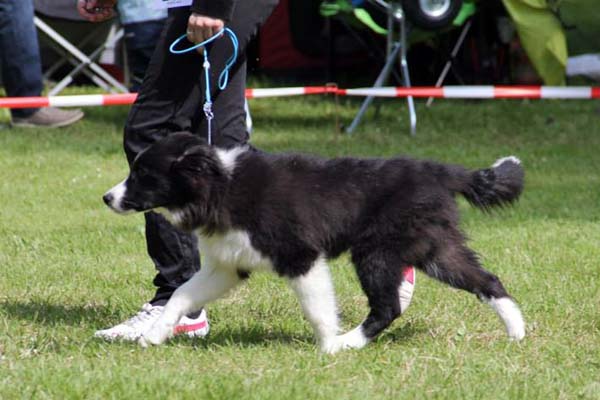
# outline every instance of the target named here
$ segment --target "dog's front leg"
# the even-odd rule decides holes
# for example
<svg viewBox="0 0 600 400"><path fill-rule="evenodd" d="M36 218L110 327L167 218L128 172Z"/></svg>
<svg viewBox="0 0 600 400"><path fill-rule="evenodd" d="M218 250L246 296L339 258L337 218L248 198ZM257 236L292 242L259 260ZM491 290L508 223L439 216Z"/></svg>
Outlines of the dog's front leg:
<svg viewBox="0 0 600 400"><path fill-rule="evenodd" d="M141 346L146 347L149 345L160 345L173 335L175 327L181 318L183 316L198 310L203 307L208 303L221 297L240 282L240 278L235 270L214 268L206 259L200 271L193 275L191 279L178 288L173 294L166 305L161 315L148 331L143 334L139 340Z"/></svg>
<svg viewBox="0 0 600 400"><path fill-rule="evenodd" d="M306 317L311 324L317 337L321 350L326 353L332 353L340 349L332 349L332 345L335 341L336 336L339 332L339 323L334 288L327 264L323 258L318 258L306 274L290 280L290 284L295 291Z"/></svg>

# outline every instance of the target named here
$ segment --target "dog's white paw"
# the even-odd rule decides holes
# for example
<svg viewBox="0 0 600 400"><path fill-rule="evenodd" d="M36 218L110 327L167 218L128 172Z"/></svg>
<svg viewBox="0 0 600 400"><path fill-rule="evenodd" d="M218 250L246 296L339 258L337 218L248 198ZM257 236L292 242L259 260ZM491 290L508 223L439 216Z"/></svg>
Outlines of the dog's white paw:
<svg viewBox="0 0 600 400"><path fill-rule="evenodd" d="M334 354L342 350L351 349L359 349L365 346L369 341L362 332L361 326L342 335L335 336L322 340L320 348L323 353L328 354Z"/></svg>
<svg viewBox="0 0 600 400"><path fill-rule="evenodd" d="M139 345L145 348L151 345L160 345L164 343L168 338L172 336L173 329L165 325L159 323L155 323L148 331L143 334L138 341Z"/></svg>
<svg viewBox="0 0 600 400"><path fill-rule="evenodd" d="M511 326L510 328L507 328L507 333L509 337L509 340L518 341L522 340L525 336L525 328L524 323L521 322L521 323L515 326Z"/></svg>
<svg viewBox="0 0 600 400"><path fill-rule="evenodd" d="M343 345L341 341L339 341L337 336L326 340L323 340L320 344L320 349L322 353L327 354L334 354L338 352L343 349Z"/></svg>

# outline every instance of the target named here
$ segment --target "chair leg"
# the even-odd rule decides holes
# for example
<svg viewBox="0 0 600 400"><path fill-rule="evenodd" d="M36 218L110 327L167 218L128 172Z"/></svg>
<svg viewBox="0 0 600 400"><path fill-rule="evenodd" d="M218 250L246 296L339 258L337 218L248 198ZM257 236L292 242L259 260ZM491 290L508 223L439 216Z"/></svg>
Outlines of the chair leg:
<svg viewBox="0 0 600 400"><path fill-rule="evenodd" d="M69 42L65 38L36 16L34 19L35 26L47 35L61 47L69 53L81 63L87 64L87 68L107 82L118 91L125 93L127 93L128 89L92 60Z"/></svg>
<svg viewBox="0 0 600 400"><path fill-rule="evenodd" d="M89 55L90 63L85 63L79 62L71 57L67 57L75 67L72 71L53 87L49 93L50 97L56 95L66 88L70 84L73 82L75 76L81 73L83 73L91 79L98 86L107 91L112 89L111 85L98 77L88 70L89 65L99 58L102 53L110 43L114 43L122 38L124 32L119 33L112 38L110 36L106 43L97 48Z"/></svg>
<svg viewBox="0 0 600 400"><path fill-rule="evenodd" d="M395 63L399 53L401 49L401 46L398 42L393 48L383 68L377 78L373 86L374 87L382 87L385 82L389 76ZM350 125L346 130L346 134L352 134L358 125L361 121L367 109L374 100L374 96L367 96L363 102L359 110L359 111Z"/></svg>
<svg viewBox="0 0 600 400"><path fill-rule="evenodd" d="M406 37L407 39L406 26L406 19L403 14L400 20L400 38L401 44L400 63L402 72L403 82L405 87L411 87L410 77L407 59L407 44ZM414 100L412 96L407 96L407 102L409 111L410 127L410 132L412 136L416 136L416 131L417 117Z"/></svg>
<svg viewBox="0 0 600 400"><path fill-rule="evenodd" d="M472 24L472 20L468 20L464 26L458 39L451 53L450 57L447 61L435 85L436 87L440 87L443 83L452 66L452 64L460 49ZM431 106L434 100L434 97L429 97L426 104L427 108Z"/></svg>

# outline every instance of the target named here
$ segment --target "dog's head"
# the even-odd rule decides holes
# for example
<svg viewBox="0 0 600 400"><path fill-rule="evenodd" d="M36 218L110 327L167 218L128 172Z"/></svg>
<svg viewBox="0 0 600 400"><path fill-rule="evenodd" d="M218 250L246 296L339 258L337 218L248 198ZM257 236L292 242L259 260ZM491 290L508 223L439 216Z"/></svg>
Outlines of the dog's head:
<svg viewBox="0 0 600 400"><path fill-rule="evenodd" d="M215 182L221 182L225 177L225 172L215 150L204 141L196 136L186 132L172 134L154 144L139 154L132 164L129 176L123 181L108 191L103 197L104 202L114 211L121 214L149 211L156 209L178 210L191 203L200 205L208 201Z"/></svg>

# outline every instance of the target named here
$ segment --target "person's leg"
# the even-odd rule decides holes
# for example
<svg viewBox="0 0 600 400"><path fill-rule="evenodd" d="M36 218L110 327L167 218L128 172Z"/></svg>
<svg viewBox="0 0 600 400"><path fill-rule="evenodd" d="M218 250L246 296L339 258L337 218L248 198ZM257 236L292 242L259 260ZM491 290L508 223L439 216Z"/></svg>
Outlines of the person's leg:
<svg viewBox="0 0 600 400"><path fill-rule="evenodd" d="M13 97L39 96L42 92L43 82L39 45L34 20L33 2L29 0L2 0L0 4L0 72L7 95ZM60 127L69 125L81 119L84 115L81 110L67 110L51 107L41 108L11 109L12 126L27 127Z"/></svg>
<svg viewBox="0 0 600 400"><path fill-rule="evenodd" d="M185 30L188 16L187 7L172 10L166 22L140 88L138 97L129 114L124 133L124 147L128 160L131 164L139 152L172 132L187 130L191 130L191 116L181 113L182 104L186 102L200 103L200 90L192 90L196 84L198 72L195 55L178 57L169 53L168 48L171 42ZM150 212L145 214L147 250L158 272L154 280L157 291L150 304L163 306L179 286L190 278L200 267L200 260L195 236L175 229L161 214Z"/></svg>
<svg viewBox="0 0 600 400"><path fill-rule="evenodd" d="M39 96L43 88L42 72L38 40L33 18L34 18L33 2L28 0L2 0L0 4L0 65L3 83L8 96ZM12 113L13 117L27 117L33 114L37 109L13 109Z"/></svg>
<svg viewBox="0 0 600 400"><path fill-rule="evenodd" d="M168 50L169 44L181 31L185 32L187 17L184 12L170 12L163 28L139 90L137 99L130 111L124 130L124 147L128 162L131 164L139 152L172 132L190 129L189 117L180 116L178 110L190 94L186 87L194 87L195 69L186 67L187 60L172 57ZM162 312L163 307L176 289L190 278L200 267L200 262L196 238L192 235L177 230L159 214L150 212L145 214L147 250L158 272L153 282L157 289L153 298L133 317L113 327L97 331L94 336L108 340L120 339L125 340L137 340L154 322ZM203 331L208 333L208 324Z"/></svg>
<svg viewBox="0 0 600 400"><path fill-rule="evenodd" d="M186 32L189 8L178 8L170 12L141 85L138 97L129 114L124 131L124 146L128 161L132 163L137 154L158 140L173 132L187 130L203 136L207 135L202 108L204 88L202 68L203 57L196 52L184 55L174 55L169 52L170 44ZM146 235L148 252L158 271L154 283L157 288L154 298L134 317L114 327L96 332L96 336L110 340L117 339L134 340L147 330L160 314L162 307L171 297L175 290L192 277L200 269L200 260L195 236L177 230L158 214L150 212L146 214ZM245 130L244 95L245 87L245 49L261 22L265 20L276 3L272 0L262 0L258 2L243 1L239 4L231 28L238 34L241 55L230 72L230 83L225 91L219 91L217 82L218 75L232 52L227 39L219 40L211 50L210 58L213 64L211 84L215 116L214 142L218 145L228 147L247 142L248 135ZM190 321L188 326L206 326L197 330L205 333L209 330L203 312L198 318ZM176 332L181 331L177 325Z"/></svg>
<svg viewBox="0 0 600 400"><path fill-rule="evenodd" d="M124 146L130 163L138 153L156 141L172 132L187 130L206 136L207 128L202 110L204 87L202 68L203 57L196 52L182 55L174 55L169 52L169 45L186 32L189 8L179 8L171 10L142 84L138 98L129 115L125 129ZM244 97L246 72L245 49L260 25L269 15L276 2L262 0L263 6L249 1L239 2L233 21L229 26L236 32L240 43L239 50L240 56L230 72L230 83L223 92L218 89L218 77L231 53L231 45L226 37L218 40L210 50L211 72L211 86L213 97L215 118L213 132L215 145L229 147L246 142L248 138L245 126ZM195 236L175 230L162 216L153 213L146 213L146 229L148 252L159 272L154 282L158 289L152 303L162 305L177 287L187 280L199 269L200 265Z"/></svg>

